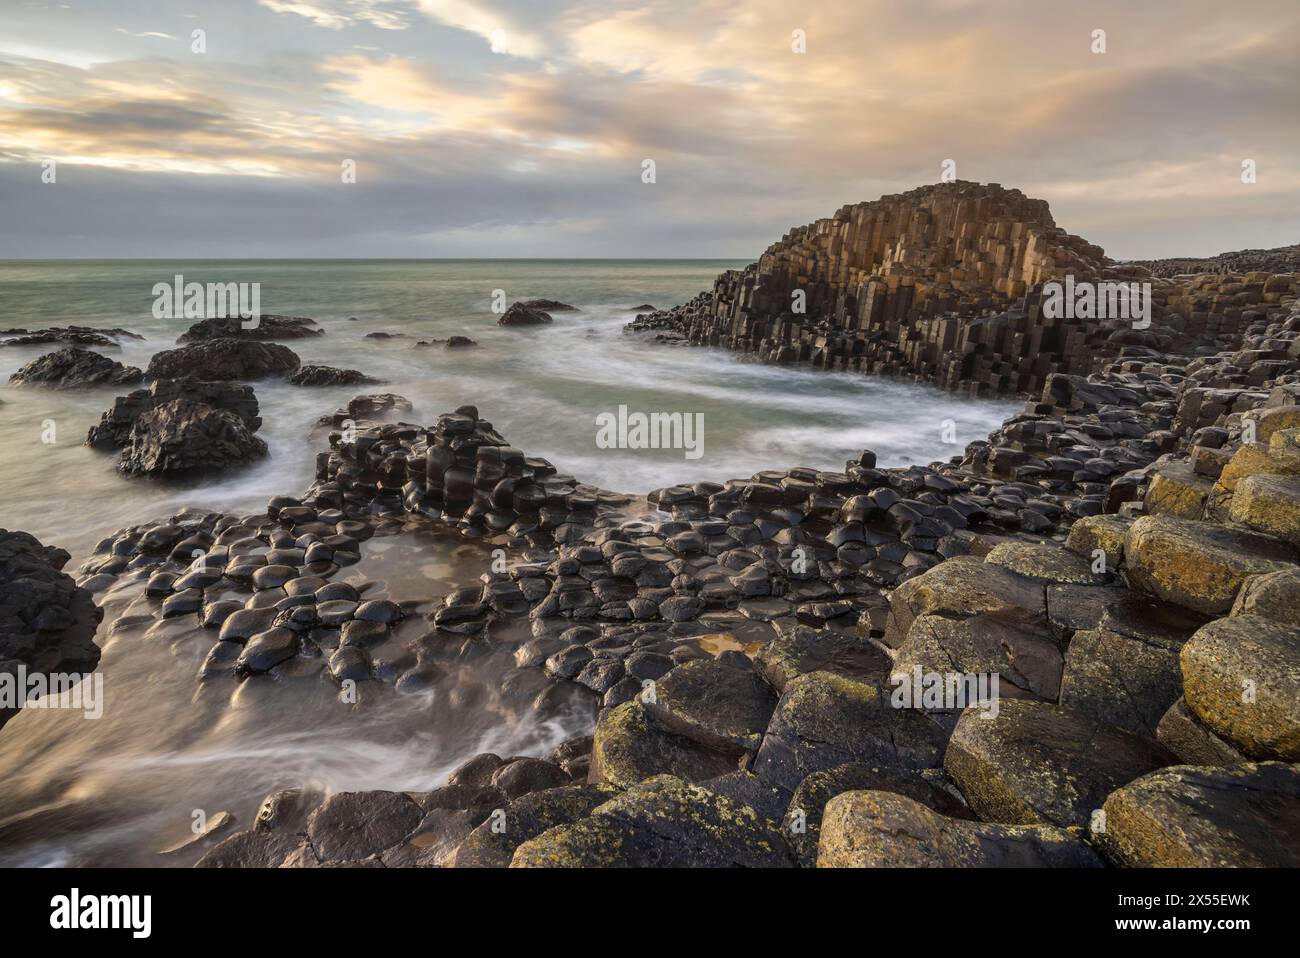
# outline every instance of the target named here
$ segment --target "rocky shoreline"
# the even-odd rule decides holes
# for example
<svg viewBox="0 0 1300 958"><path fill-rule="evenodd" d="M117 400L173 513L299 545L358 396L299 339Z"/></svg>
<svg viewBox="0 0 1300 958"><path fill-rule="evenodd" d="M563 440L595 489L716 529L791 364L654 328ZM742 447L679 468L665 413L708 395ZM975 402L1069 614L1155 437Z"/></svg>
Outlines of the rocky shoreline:
<svg viewBox="0 0 1300 958"><path fill-rule="evenodd" d="M311 488L249 517L192 512L106 537L82 567L77 586L87 594L138 588L152 620L183 624L213 641L196 681L330 681L344 700L374 681L417 692L491 649L513 649L516 682L543 712L562 694L580 694L595 728L544 756L476 755L429 793L277 791L248 828L208 845L200 866L1172 866L1300 864L1300 371L1300 273L1178 274L1109 261L1099 249L1055 227L1044 203L992 186L956 183L858 205L797 231L684 306L639 317L631 333L732 349L760 360L920 378L967 394L1022 394L1026 410L946 463L882 470L867 450L836 472L797 467L655 490L642 500L595 488L512 445L469 405L427 427L401 422L401 396L359 397L325 421L332 430ZM447 593L436 610L413 623L421 596L369 595L335 578L375 541L428 525L453 530L487 551L481 583ZM1151 327L1044 315L1043 285L1064 276L1155 281ZM895 675L992 675L998 707L897 706ZM256 400L215 389L223 417L255 430ZM100 427L112 433L163 397L140 391Z"/></svg>

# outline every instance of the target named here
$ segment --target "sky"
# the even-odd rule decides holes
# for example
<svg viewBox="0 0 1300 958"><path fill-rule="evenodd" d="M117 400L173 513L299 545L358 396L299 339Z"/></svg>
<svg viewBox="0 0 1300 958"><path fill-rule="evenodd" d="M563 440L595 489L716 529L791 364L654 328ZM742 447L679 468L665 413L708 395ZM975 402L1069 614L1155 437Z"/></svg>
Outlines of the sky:
<svg viewBox="0 0 1300 958"><path fill-rule="evenodd" d="M98 2L0 0L0 257L647 257L754 258L788 230L850 204L938 181L946 159L961 179L1000 183L1048 201L1058 224L1122 258L1191 255L1300 243L1300 4L1293 0L1023 0L637 0L102 0ZM1255 182L1241 181L1246 160L1254 161Z"/></svg>

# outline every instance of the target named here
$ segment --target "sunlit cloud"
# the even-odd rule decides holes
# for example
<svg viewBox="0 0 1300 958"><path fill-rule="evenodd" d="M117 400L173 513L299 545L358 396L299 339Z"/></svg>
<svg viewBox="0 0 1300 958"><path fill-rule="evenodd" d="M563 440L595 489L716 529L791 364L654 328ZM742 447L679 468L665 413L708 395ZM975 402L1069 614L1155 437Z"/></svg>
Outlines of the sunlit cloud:
<svg viewBox="0 0 1300 958"><path fill-rule="evenodd" d="M1123 256L1216 252L1229 247L1294 242L1300 231L1300 130L1294 104L1300 69L1288 39L1300 26L1300 10L1281 0L1252 0L1229 9L1205 0L1190 0L1174 32L1164 10L1110 0L1079 9L1015 0L996 6L959 0L919 0L906 4L836 0L794 9L780 0L528 0L245 0L195 15L114 21L93 11L61 23L67 41L54 50L39 17L15 25L0 42L0 175L23 183L45 158L92 169L167 210L179 202L176 184L195 184L249 216L338 216L274 238L290 256L330 230L353 233L377 255L455 254L457 243L501 242L500 256L552 253L754 255L787 229L850 203L937 180L942 160L954 159L959 177L1015 186L1051 202L1057 222ZM104 216L106 229L136 228L101 197L77 203L78 236L96 236L86 221ZM30 239L11 214L0 232L0 253L30 250ZM164 252L193 241L193 231L141 236ZM210 226L204 242L245 250L245 236ZM345 157L358 162L359 182L345 193L337 172ZM1094 56L1087 43L1094 25L1106 24L1109 51ZM1245 157L1258 162L1259 182L1244 187L1237 173ZM212 53L192 53L190 26L203 25ZM655 186L640 183L640 163L650 157L658 166ZM791 46L796 29L807 42L803 53ZM559 249L543 241L549 223Z"/></svg>

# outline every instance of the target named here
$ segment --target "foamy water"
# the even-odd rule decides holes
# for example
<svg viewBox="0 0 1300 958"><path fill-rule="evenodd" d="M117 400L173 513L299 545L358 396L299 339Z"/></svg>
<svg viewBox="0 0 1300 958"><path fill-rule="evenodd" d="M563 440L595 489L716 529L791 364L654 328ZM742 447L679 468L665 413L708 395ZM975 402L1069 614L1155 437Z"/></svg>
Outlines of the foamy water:
<svg viewBox="0 0 1300 958"><path fill-rule="evenodd" d="M25 530L74 553L74 566L98 539L124 525L167 516L187 506L213 511L258 512L272 495L300 493L310 482L323 437L311 438L312 424L359 392L397 392L414 402L413 421L431 424L438 414L471 402L515 445L590 483L634 494L681 481L721 480L794 465L836 469L867 447L887 466L946 459L993 429L1016 408L1010 401L972 401L920 385L746 362L720 350L655 345L621 332L638 304L673 305L704 289L729 262L465 262L420 263L0 263L0 327L80 324L125 327L147 337L104 352L141 369L190 325L151 317L150 289L179 272L192 281L261 282L263 311L313 317L325 335L286 343L306 362L355 368L388 382L378 387L302 388L269 381L255 383L271 457L246 471L181 485L121 478L114 469L115 457L82 446L86 432L123 388L70 391L0 387L0 527ZM225 679L199 686L195 673L215 639L182 620L108 630L121 611L151 609L134 582L98 599L110 608L100 635L106 702L102 720L54 710L19 714L0 733L0 864L191 864L198 851L162 857L158 850L187 836L193 810L230 811L247 828L261 798L273 789L297 785L333 790L436 788L456 764L479 751L545 756L562 739L591 730L595 704L575 685L573 702L546 713L532 709L528 678L516 689L509 629L495 635L492 653L467 663L447 662L448 675L427 695L400 695L376 683L358 706L343 706L329 680ZM395 599L433 603L451 588L477 580L485 562L452 535L407 535L365 543L362 563L342 576ZM687 460L683 451L598 449L596 417L622 405L633 411L703 414L703 456ZM500 329L490 308L495 288L512 300L547 296L582 308L538 329ZM0 379L46 351L48 347L0 348ZM411 348L416 340L468 335L480 344L474 349ZM404 625L404 638L418 638L425 626L418 617ZM366 340L370 331L405 333L404 339ZM956 443L943 442L946 419L954 420Z"/></svg>

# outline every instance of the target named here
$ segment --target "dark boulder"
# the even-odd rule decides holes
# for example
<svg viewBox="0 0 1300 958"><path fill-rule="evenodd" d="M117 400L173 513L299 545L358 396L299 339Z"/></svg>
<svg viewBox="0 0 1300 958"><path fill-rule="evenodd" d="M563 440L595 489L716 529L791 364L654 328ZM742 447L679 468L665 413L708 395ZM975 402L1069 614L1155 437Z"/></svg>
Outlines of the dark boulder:
<svg viewBox="0 0 1300 958"><path fill-rule="evenodd" d="M127 366L92 351L75 347L69 347L43 356L25 365L11 375L9 382L20 385L37 385L55 388L80 388L104 385L126 385L138 382L144 377L139 368Z"/></svg>
<svg viewBox="0 0 1300 958"><path fill-rule="evenodd" d="M70 558L65 550L44 546L28 533L0 529L0 675L18 676L20 667L26 671L29 684L34 675L89 673L98 663L101 651L92 641L102 614L87 590L77 586L71 577L60 571ZM0 708L0 727L16 713L17 709ZM30 688L30 684L15 690L24 699Z"/></svg>
<svg viewBox="0 0 1300 958"><path fill-rule="evenodd" d="M128 476L179 476L244 465L267 454L267 447L264 441L250 433L243 420L232 412L202 403L178 399L153 408L139 416L132 427L128 443L123 451L119 469Z"/></svg>
<svg viewBox="0 0 1300 958"><path fill-rule="evenodd" d="M383 382L352 369L343 369L322 365L308 365L301 366L290 375L288 380L291 385L302 386L367 385Z"/></svg>
<svg viewBox="0 0 1300 958"><path fill-rule="evenodd" d="M238 338L252 340L275 340L305 338L322 335L324 330L317 328L314 320L308 318L266 314L261 314L256 325L245 329L243 319L236 317L226 317L205 319L193 325L176 340L181 344L227 338Z"/></svg>
<svg viewBox="0 0 1300 958"><path fill-rule="evenodd" d="M153 356L146 371L148 379L181 378L186 377L209 381L248 380L289 374L300 366L300 359L287 347L276 344L229 338L192 343L175 349L162 351Z"/></svg>
<svg viewBox="0 0 1300 958"><path fill-rule="evenodd" d="M531 307L517 301L509 307L506 312L498 318L498 325L505 326L528 326L548 324L552 322L551 316L543 310Z"/></svg>
<svg viewBox="0 0 1300 958"><path fill-rule="evenodd" d="M86 444L95 448L106 449L121 448L129 442L131 430L139 416L151 409L177 399L186 399L229 411L238 416L250 432L256 431L262 424L258 404L252 386L232 383L200 382L188 379L168 380L155 380L147 389L135 390L125 396L117 398L112 409L102 414L99 424L89 430Z"/></svg>

